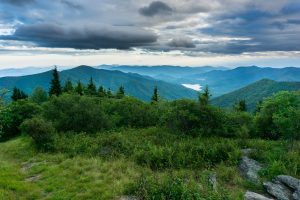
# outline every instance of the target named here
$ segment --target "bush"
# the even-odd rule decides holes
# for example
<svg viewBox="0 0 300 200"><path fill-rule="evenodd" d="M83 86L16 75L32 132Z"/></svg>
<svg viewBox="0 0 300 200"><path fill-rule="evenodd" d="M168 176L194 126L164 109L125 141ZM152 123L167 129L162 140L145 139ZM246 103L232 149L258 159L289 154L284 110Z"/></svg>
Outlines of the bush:
<svg viewBox="0 0 300 200"><path fill-rule="evenodd" d="M116 117L116 123L117 127L123 127L140 128L152 126L156 125L158 122L159 115L157 112L155 105L153 105L147 104L137 99L130 97L126 97L126 98L110 100L108 99L104 99L101 101L110 101L111 105L107 106L110 107L107 112L109 113L113 113Z"/></svg>
<svg viewBox="0 0 300 200"><path fill-rule="evenodd" d="M147 200L154 200L152 199L159 200L198 200L202 199L200 194L199 189L196 185L191 184L178 177L164 177L162 181L154 177L148 177L142 176L135 186L129 189L140 199Z"/></svg>
<svg viewBox="0 0 300 200"><path fill-rule="evenodd" d="M280 92L268 98L262 103L260 111L256 114L255 119L255 123L256 127L257 135L263 138L272 139L278 139L283 138L292 140L300 138L300 126L298 122L300 121L300 91L296 92Z"/></svg>
<svg viewBox="0 0 300 200"><path fill-rule="evenodd" d="M81 132L93 133L111 128L113 126L113 122L109 119L107 114L105 114L103 106L99 102L97 98L84 96L74 95L69 94L65 94L58 97L53 96L43 107L43 115L46 120L53 122L54 127L59 131L66 132L70 131Z"/></svg>
<svg viewBox="0 0 300 200"><path fill-rule="evenodd" d="M37 148L41 150L52 150L53 148L53 140L55 132L55 130L52 124L53 123L48 122L43 119L39 117L33 117L35 118L25 120L21 125L20 127L23 133L28 135L31 136L34 141Z"/></svg>
<svg viewBox="0 0 300 200"><path fill-rule="evenodd" d="M18 135L20 132L19 126L24 120L32 118L35 115L40 113L41 109L37 104L30 102L27 100L19 100L11 103L2 109L0 113L0 122L1 126L0 133L0 140L5 140L13 137Z"/></svg>

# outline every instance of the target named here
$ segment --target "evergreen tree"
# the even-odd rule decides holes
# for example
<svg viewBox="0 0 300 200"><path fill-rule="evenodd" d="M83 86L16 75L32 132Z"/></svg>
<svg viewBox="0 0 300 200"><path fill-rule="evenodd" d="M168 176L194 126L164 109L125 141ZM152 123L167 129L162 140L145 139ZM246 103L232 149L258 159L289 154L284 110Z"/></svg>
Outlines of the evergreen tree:
<svg viewBox="0 0 300 200"><path fill-rule="evenodd" d="M83 95L84 93L84 88L81 82L79 80L75 89L76 93L80 94L78 95Z"/></svg>
<svg viewBox="0 0 300 200"><path fill-rule="evenodd" d="M61 94L61 84L59 78L59 74L56 67L55 67L53 71L53 77L50 84L49 96L55 95L58 96Z"/></svg>
<svg viewBox="0 0 300 200"><path fill-rule="evenodd" d="M103 86L100 86L98 90L98 93L99 97L106 97L107 95L107 93Z"/></svg>
<svg viewBox="0 0 300 200"><path fill-rule="evenodd" d="M110 88L108 88L107 92L107 96L108 98L112 98L113 96L112 92Z"/></svg>
<svg viewBox="0 0 300 200"><path fill-rule="evenodd" d="M65 84L63 88L63 92L68 93L72 93L74 90L73 85L70 79L68 79L65 83Z"/></svg>
<svg viewBox="0 0 300 200"><path fill-rule="evenodd" d="M246 101L245 100L241 100L237 103L236 104L234 107L236 111L245 112L247 111Z"/></svg>
<svg viewBox="0 0 300 200"><path fill-rule="evenodd" d="M153 94L151 99L151 103L153 103L158 102L159 98L158 94L158 90L157 85L154 89Z"/></svg>
<svg viewBox="0 0 300 200"><path fill-rule="evenodd" d="M211 96L210 92L207 85L206 84L206 88L205 86L204 92L199 95L199 102L202 107L204 107L208 105L209 104L209 100Z"/></svg>
<svg viewBox="0 0 300 200"><path fill-rule="evenodd" d="M125 90L123 86L120 86L116 94L116 98L119 98L120 99L124 97L125 95Z"/></svg>
<svg viewBox="0 0 300 200"><path fill-rule="evenodd" d="M30 100L38 104L40 104L48 100L48 96L46 91L41 87L36 87L38 88L35 88L31 96L30 95Z"/></svg>
<svg viewBox="0 0 300 200"><path fill-rule="evenodd" d="M12 100L15 101L22 99L26 99L28 97L24 92L19 89L15 87L14 87L12 96L11 97Z"/></svg>
<svg viewBox="0 0 300 200"><path fill-rule="evenodd" d="M87 94L92 95L96 95L97 91L96 87L93 81L92 77L91 77L88 85L87 86Z"/></svg>

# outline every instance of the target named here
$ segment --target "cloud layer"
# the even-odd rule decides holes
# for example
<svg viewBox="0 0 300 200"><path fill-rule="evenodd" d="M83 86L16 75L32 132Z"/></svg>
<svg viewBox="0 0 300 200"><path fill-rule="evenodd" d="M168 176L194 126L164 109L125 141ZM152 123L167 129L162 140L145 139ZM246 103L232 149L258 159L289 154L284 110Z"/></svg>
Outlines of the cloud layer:
<svg viewBox="0 0 300 200"><path fill-rule="evenodd" d="M55 0L51 1L37 0L1 0L0 5L0 45L4 46L12 42L20 44L40 47L86 49L126 49L139 48L155 52L180 51L188 55L194 55L198 52L225 54L240 54L250 52L293 51L300 51L300 0L278 0L274 1L246 0L241 1L233 0L165 0L161 1L141 0L130 0L126 1L120 0Z"/></svg>

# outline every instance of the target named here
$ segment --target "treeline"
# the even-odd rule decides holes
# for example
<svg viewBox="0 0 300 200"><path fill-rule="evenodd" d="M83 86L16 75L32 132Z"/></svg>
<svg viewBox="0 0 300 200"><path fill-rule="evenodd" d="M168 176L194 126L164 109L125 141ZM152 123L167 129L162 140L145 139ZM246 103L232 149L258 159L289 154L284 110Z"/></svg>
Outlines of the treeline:
<svg viewBox="0 0 300 200"><path fill-rule="evenodd" d="M70 80L66 81L65 86L61 86L58 73L55 68L48 93L41 88L36 88L29 97L18 89L14 89L12 97L14 101L6 105L2 103L0 107L0 139L5 140L22 133L30 135L41 149L51 149L51 142L54 135L84 133L89 134L122 128L143 128L153 126L165 127L175 134L184 135L195 137L201 136L208 137L214 136L225 137L248 138L258 137L268 139L288 139L292 141L299 138L300 104L300 92L280 92L260 103L257 108L255 114L245 112L247 102L241 101L231 110L225 110L210 105L210 95L208 87L199 95L199 101L184 99L169 102L160 99L158 89L154 88L153 94L150 104L125 95L125 88L121 86L115 94L101 86L97 89L92 79L86 87L79 81L75 87Z"/></svg>

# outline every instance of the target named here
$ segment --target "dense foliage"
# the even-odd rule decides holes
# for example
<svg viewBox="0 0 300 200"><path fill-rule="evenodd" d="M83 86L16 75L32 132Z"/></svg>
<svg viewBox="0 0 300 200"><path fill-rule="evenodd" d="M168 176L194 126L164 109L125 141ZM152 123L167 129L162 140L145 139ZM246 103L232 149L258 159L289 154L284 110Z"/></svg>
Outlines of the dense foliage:
<svg viewBox="0 0 300 200"><path fill-rule="evenodd" d="M201 170L219 170L220 180L236 184L241 182L232 179L236 175L235 168L240 160L242 148L253 147L259 149L251 155L257 160L267 161L267 167L260 172L263 177L272 178L276 175L286 173L296 176L300 176L298 147L294 147L295 141L300 139L299 127L300 115L300 92L280 92L266 99L258 105L256 114L246 112L247 102L243 100L238 102L231 110L227 110L215 107L210 104L210 93L208 87L199 96L198 101L184 99L168 102L159 98L159 91L155 86L151 102L145 102L132 97L126 96L126 88L120 86L116 93L101 86L97 89L91 77L89 84L85 85L80 82L74 87L71 81L67 81L62 89L61 93L54 93L48 97L47 92L37 87L29 98L21 99L5 104L0 100L0 140L6 140L21 133L30 136L36 147L39 151L55 152L62 153L71 157L81 155L89 157L99 157L104 160L121 159L131 162L143 169L147 169L156 174L167 172L173 173L160 176L154 176L141 174L134 184L127 186L128 193L133 194L141 199L208 199L229 199L227 192L217 192L212 190L206 182L199 191L199 175L192 174L192 178L180 175L181 170L191 173L197 173ZM272 141L254 140L244 140L248 138L259 138L277 140L282 139L276 146L272 146Z"/></svg>

